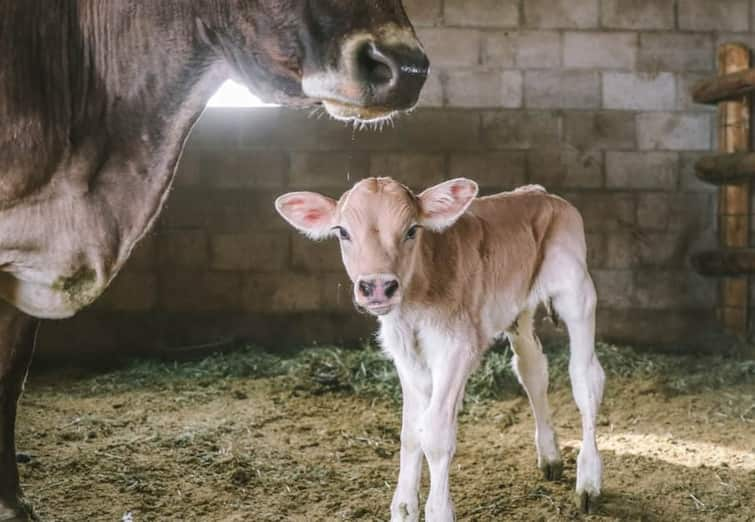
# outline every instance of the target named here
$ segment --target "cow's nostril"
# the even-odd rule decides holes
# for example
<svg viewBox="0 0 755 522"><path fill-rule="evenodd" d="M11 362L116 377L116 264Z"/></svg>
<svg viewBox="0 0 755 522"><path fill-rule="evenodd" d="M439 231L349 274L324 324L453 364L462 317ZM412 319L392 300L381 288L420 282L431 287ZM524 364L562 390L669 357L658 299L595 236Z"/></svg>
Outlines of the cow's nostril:
<svg viewBox="0 0 755 522"><path fill-rule="evenodd" d="M394 280L387 282L384 287L384 292L387 298L389 299L395 294L399 287L399 285L398 281Z"/></svg>
<svg viewBox="0 0 755 522"><path fill-rule="evenodd" d="M359 70L369 86L376 87L389 84L393 81L395 76L396 64L394 60L379 50L374 43L367 43L360 50L357 57Z"/></svg>
<svg viewBox="0 0 755 522"><path fill-rule="evenodd" d="M364 297L370 297L372 294L374 290L374 284L363 281L358 282L358 287L360 291Z"/></svg>

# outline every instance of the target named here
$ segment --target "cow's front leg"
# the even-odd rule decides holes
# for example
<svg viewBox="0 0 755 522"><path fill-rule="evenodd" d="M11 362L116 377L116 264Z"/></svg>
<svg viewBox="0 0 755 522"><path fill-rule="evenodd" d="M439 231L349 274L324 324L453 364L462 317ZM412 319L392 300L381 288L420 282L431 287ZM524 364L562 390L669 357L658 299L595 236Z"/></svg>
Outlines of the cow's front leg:
<svg viewBox="0 0 755 522"><path fill-rule="evenodd" d="M425 520L435 522L450 522L454 520L454 509L449 490L449 473L456 446L457 416L462 400L466 382L476 360L474 353L465 347L458 347L448 352L432 366L432 394L429 406L423 415L421 423L421 445L429 466L430 476L430 491L425 508Z"/></svg>
<svg viewBox="0 0 755 522"><path fill-rule="evenodd" d="M17 404L33 353L37 328L39 321L20 312L4 302L0 302L0 521L29 521L29 514L22 500L16 461L15 438L15 424Z"/></svg>

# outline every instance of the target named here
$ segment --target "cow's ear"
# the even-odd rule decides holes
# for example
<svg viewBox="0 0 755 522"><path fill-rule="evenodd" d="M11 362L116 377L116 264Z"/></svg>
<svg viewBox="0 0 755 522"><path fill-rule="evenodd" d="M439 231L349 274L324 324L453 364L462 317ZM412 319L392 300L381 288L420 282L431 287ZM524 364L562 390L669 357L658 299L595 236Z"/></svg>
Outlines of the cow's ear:
<svg viewBox="0 0 755 522"><path fill-rule="evenodd" d="M275 208L284 219L294 227L313 239L323 239L333 234L332 228L337 202L331 198L312 192L293 192L278 197L275 202Z"/></svg>
<svg viewBox="0 0 755 522"><path fill-rule="evenodd" d="M441 183L427 189L419 195L419 199L421 210L421 224L432 230L441 231L453 225L456 221L466 210L478 193L478 186L476 182L465 178L458 178Z"/></svg>

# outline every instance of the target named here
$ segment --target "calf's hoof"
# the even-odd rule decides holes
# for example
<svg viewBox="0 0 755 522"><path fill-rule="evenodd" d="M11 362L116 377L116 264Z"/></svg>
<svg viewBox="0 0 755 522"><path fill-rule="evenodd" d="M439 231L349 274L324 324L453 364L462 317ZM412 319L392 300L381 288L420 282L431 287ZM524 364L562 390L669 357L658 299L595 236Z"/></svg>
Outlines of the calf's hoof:
<svg viewBox="0 0 755 522"><path fill-rule="evenodd" d="M551 481L555 481L559 480L562 476L563 469L563 465L561 461L554 461L556 462L545 463L540 465L540 469L542 473L545 480Z"/></svg>
<svg viewBox="0 0 755 522"><path fill-rule="evenodd" d="M600 495L585 491L581 492L577 492L576 497L576 503L581 512L585 514L591 514L596 513L599 505Z"/></svg>

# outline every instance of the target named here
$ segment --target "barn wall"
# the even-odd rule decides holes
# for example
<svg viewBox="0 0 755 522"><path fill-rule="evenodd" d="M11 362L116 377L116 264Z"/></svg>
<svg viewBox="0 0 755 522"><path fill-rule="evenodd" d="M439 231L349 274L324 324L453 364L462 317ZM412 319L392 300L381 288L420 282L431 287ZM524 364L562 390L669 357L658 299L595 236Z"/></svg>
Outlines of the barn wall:
<svg viewBox="0 0 755 522"><path fill-rule="evenodd" d="M571 200L583 213L587 226L591 270L600 292L599 333L604 339L679 346L690 341L705 345L717 291L714 283L693 275L686 262L689 251L715 243L715 192L694 179L692 164L715 144L714 111L690 103L689 85L714 71L716 46L723 41L740 40L753 44L751 5L747 0L532 0L522 1L458 0L410 0L408 6L433 63L433 73L424 92L421 109L376 133L357 132L336 122L285 109L207 110L189 141L176 184L159 223L102 300L74 320L44 326L41 351L50 354L101 347L122 352L208 341L238 334L270 345L354 339L369 334L375 323L351 310L349 287L342 272L335 242L312 243L291 232L273 212L272 199L287 190L313 189L336 195L367 175L390 175L419 188L459 175L478 179L485 192L503 191L527 183L539 183Z"/></svg>

